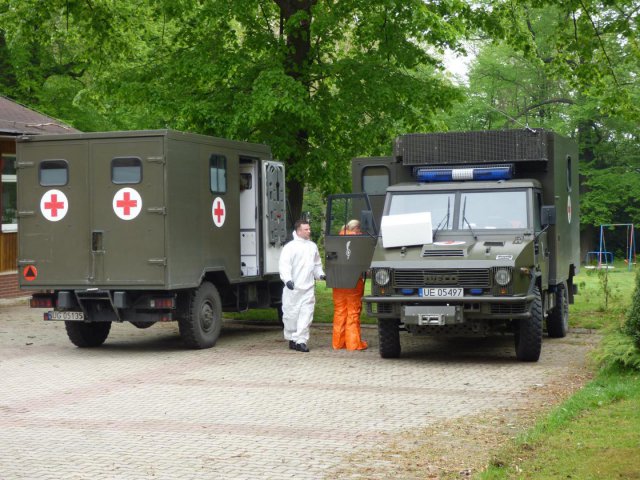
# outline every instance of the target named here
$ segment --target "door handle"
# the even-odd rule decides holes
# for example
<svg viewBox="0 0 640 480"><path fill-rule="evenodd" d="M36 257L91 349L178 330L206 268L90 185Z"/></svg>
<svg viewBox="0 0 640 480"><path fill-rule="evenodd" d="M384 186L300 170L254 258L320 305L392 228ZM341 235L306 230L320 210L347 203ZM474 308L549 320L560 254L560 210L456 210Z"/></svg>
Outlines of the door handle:
<svg viewBox="0 0 640 480"><path fill-rule="evenodd" d="M328 260L334 260L338 258L337 252L326 252L325 258Z"/></svg>

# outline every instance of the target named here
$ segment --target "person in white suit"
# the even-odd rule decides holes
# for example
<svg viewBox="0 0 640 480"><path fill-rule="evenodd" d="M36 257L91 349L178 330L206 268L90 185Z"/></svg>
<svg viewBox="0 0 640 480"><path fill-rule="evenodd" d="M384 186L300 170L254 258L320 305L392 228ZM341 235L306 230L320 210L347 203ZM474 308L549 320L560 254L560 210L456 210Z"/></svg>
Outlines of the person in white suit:
<svg viewBox="0 0 640 480"><path fill-rule="evenodd" d="M315 279L325 280L325 276L317 246L311 239L311 229L309 223L304 220L297 220L293 234L293 239L284 246L279 259L279 271L280 277L284 284L282 299L282 306L284 330L284 337L289 343L289 348L302 352L309 352L308 343L315 304Z"/></svg>

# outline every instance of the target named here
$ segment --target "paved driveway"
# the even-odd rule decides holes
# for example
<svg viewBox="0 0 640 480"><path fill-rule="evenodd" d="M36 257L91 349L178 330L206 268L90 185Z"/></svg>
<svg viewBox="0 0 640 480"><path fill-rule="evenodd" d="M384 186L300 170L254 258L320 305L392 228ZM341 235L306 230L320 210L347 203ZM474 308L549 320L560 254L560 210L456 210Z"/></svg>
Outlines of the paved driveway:
<svg viewBox="0 0 640 480"><path fill-rule="evenodd" d="M562 340L545 340L541 361L533 364L515 362L511 338L476 341L437 341L403 336L403 358L384 361L377 356L376 330L367 327L363 333L373 348L363 352L331 351L329 326L313 326L309 354L287 350L278 327L227 323L216 348L200 351L183 350L175 324L162 324L140 331L130 324L114 325L107 343L99 349L77 349L67 339L62 323L43 323L41 311L18 305L0 305L0 479L148 479L335 478L340 462L354 452L381 445L400 433L427 427L441 420L472 416L524 402L530 393L553 381L561 380L583 365L590 342L574 334Z"/></svg>

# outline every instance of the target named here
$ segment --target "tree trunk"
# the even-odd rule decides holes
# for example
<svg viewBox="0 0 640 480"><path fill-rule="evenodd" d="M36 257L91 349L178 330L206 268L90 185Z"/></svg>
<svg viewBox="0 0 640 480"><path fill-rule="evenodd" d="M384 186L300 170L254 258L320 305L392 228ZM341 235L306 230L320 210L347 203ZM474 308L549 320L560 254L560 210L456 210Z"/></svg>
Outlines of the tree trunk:
<svg viewBox="0 0 640 480"><path fill-rule="evenodd" d="M304 191L304 187L303 183L296 179L288 179L287 186L288 212L287 212L290 217L291 226L302 217L302 207Z"/></svg>
<svg viewBox="0 0 640 480"><path fill-rule="evenodd" d="M302 84L309 93L309 76L308 67L311 62L310 56L311 46L311 7L316 4L318 0L274 0L280 9L281 21L281 32L288 31L286 39L286 54L284 67L286 74ZM304 178L295 178L287 172L287 195L291 216L293 222L299 219L302 213L302 208L304 193ZM308 132L302 125L291 142L295 142L296 152L284 161L289 173L289 168L305 161L309 151ZM289 25L291 18L303 12L304 14L296 25Z"/></svg>

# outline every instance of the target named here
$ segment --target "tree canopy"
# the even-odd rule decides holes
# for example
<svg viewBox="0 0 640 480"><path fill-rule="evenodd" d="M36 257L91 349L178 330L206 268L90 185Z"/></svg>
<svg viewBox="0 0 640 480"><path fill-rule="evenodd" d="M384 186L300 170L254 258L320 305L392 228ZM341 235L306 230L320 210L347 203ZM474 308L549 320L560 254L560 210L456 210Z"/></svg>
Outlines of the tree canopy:
<svg viewBox="0 0 640 480"><path fill-rule="evenodd" d="M479 28L500 29L488 9L459 0L426 3L421 0L355 0L345 1L313 0L190 0L149 2L142 0L122 2L107 0L64 1L6 0L1 14L5 47L0 57L12 65L11 78L1 79L4 92L26 103L40 105L81 129L173 128L235 139L266 142L287 166L291 207L295 217L300 214L304 184L314 185L325 192L347 189L349 161L352 156L384 153L390 149L391 140L398 132L432 130L434 114L447 108L462 94L441 75L440 55L445 48L460 49L460 41Z"/></svg>
<svg viewBox="0 0 640 480"><path fill-rule="evenodd" d="M640 168L638 156L638 0L527 0L520 2L485 0L479 2L404 0L155 0L0 0L0 93L84 130L170 128L268 144L287 167L289 195L293 216L300 215L305 184L326 193L349 189L349 160L355 156L388 154L395 135L414 131L543 126L578 139L586 161L583 222L603 222L617 211L635 216L636 206L606 188L605 173L611 177ZM446 49L461 52L468 43L482 45L466 86L453 85L444 73L441 58Z"/></svg>
<svg viewBox="0 0 640 480"><path fill-rule="evenodd" d="M637 77L640 67L640 51L637 40L640 4L630 1L613 2L583 1L558 3L549 1L523 2L514 7L515 28L501 41L484 41L470 70L467 94L464 101L446 114L444 121L453 129L518 128L524 126L548 128L576 139L580 145L582 160L581 224L594 225L605 223L628 223L640 221L640 205L637 194L640 190L640 154L639 150L640 86Z"/></svg>

